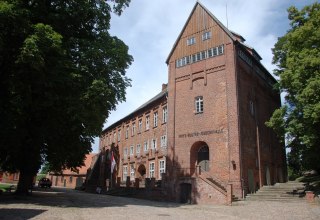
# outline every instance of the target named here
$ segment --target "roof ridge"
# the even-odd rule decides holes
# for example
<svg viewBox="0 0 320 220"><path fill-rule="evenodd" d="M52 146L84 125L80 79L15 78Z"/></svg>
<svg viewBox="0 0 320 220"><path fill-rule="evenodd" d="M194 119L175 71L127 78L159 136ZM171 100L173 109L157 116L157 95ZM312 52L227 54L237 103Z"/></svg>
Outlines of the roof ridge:
<svg viewBox="0 0 320 220"><path fill-rule="evenodd" d="M208 14L227 34L233 41L236 41L236 39L233 35L231 31L224 25L220 22L220 20L215 17L200 1L197 1L188 17L188 18L183 27L174 44L166 60L167 65L169 61L169 60L173 53L178 43L178 42L182 35L186 27L192 16L198 5L204 9Z"/></svg>

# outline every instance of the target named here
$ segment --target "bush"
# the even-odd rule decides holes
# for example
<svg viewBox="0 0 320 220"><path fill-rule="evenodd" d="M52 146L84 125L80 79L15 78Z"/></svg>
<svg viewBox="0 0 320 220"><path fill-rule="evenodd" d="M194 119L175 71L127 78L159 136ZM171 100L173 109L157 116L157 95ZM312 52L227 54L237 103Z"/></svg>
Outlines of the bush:
<svg viewBox="0 0 320 220"><path fill-rule="evenodd" d="M46 177L46 174L38 174L36 178L36 181L38 181L42 178Z"/></svg>
<svg viewBox="0 0 320 220"><path fill-rule="evenodd" d="M297 179L297 178L301 176L300 174L293 171L294 170L289 167L288 168L288 177L289 181L293 181Z"/></svg>

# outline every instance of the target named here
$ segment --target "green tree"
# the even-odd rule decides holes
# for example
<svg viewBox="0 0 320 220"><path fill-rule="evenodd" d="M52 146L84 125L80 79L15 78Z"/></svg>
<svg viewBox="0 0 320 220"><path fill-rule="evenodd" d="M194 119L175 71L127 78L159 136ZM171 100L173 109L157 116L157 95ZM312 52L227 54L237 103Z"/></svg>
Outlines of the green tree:
<svg viewBox="0 0 320 220"><path fill-rule="evenodd" d="M49 163L45 162L44 162L39 173L42 174L48 174L46 173L50 172L50 167Z"/></svg>
<svg viewBox="0 0 320 220"><path fill-rule="evenodd" d="M125 89L130 85L130 81L124 73L134 59L128 53L128 47L118 38L109 34L111 13L121 14L124 8L129 6L130 0L111 0L107 1L87 0L73 0L67 1L55 0L31 1L17 0L1 0L0 5L0 153L0 167L4 170L12 172L20 171L20 178L17 189L17 193L26 193L42 163L47 160L50 165L50 170L57 171L66 168L74 168L83 165L84 156L92 150L91 145L94 137L100 134L103 124L111 110L115 109L117 103L125 100Z"/></svg>
<svg viewBox="0 0 320 220"><path fill-rule="evenodd" d="M288 11L291 27L283 37L279 38L273 49L273 63L278 66L274 73L280 77L279 86L285 94L286 105L275 111L272 117L266 124L275 130L281 138L286 137L287 145L291 150L288 155L289 161L289 166L296 172L300 172L307 169L315 169L320 171L320 75L320 3L315 3L300 10L294 7L290 7Z"/></svg>

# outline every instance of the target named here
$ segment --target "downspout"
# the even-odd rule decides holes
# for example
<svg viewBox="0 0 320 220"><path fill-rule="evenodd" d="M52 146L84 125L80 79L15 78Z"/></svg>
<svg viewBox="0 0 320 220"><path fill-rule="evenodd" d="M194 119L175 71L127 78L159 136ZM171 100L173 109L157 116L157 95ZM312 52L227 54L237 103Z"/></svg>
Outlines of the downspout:
<svg viewBox="0 0 320 220"><path fill-rule="evenodd" d="M241 118L240 116L239 97L239 83L238 70L237 66L238 64L237 60L238 56L237 51L236 44L233 44L234 52L234 63L236 82L236 89L237 105L237 109L238 127L238 132L239 150L239 158L240 176L240 181L242 192L242 199L244 199L244 193L245 195L244 186L243 174L242 157L242 150L241 133L241 129L240 122Z"/></svg>
<svg viewBox="0 0 320 220"><path fill-rule="evenodd" d="M255 110L254 115L255 113L256 130L256 138L257 146L258 162L259 179L259 186L261 189L262 185L262 178L261 163L260 146L259 128L258 117L258 112L257 103L255 106Z"/></svg>
<svg viewBox="0 0 320 220"><path fill-rule="evenodd" d="M239 97L239 82L238 71L237 64L238 66L237 58L238 58L236 45L234 43L234 63L236 79L236 88L237 104L237 108L238 126L238 131L239 149L239 158L240 176L240 181L242 192L242 199L244 199L244 193L245 195L244 188L243 172L242 159L242 148L241 135L241 131L240 120L241 120L240 116Z"/></svg>

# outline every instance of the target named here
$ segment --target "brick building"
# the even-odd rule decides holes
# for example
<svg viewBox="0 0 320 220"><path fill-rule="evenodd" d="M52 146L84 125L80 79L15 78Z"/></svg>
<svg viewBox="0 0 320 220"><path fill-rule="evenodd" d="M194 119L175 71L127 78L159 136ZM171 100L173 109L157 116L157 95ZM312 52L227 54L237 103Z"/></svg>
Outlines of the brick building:
<svg viewBox="0 0 320 220"><path fill-rule="evenodd" d="M161 173L165 173L167 150L167 120L168 116L167 103L167 85L163 83L162 91L153 98L141 106L129 115L110 126L104 130L100 138L100 151L108 151L105 153L108 157L111 144L116 143L119 152L116 156L119 169L116 177L120 177L121 181L125 182L128 176L132 182L137 178L143 182L146 177L151 178L161 179ZM110 178L110 173L106 173L105 176Z"/></svg>
<svg viewBox="0 0 320 220"><path fill-rule="evenodd" d="M19 172L15 173L11 173L0 171L0 182L2 183L17 184L19 180L19 176L20 174Z"/></svg>
<svg viewBox="0 0 320 220"><path fill-rule="evenodd" d="M69 169L64 170L60 173L54 173L52 172L48 173L46 177L49 178L52 182L52 186L64 187L69 188L75 188L82 187L82 184L85 182L88 169L91 169L91 167L94 163L96 159L97 155L98 154L91 153L87 155L84 161L84 166L78 168L78 171L76 172Z"/></svg>
<svg viewBox="0 0 320 220"><path fill-rule="evenodd" d="M280 94L272 88L276 81L260 62L261 58L255 50L244 43L245 39L240 35L229 30L210 12L201 3L197 2L194 7L174 45L166 61L168 68L168 83L158 95L127 116L104 130L100 138L100 149L103 154L109 150L112 143L116 144L118 153L117 162L118 168L115 177L120 181L125 181L128 175L132 181L136 178L140 180L153 177L158 180L162 179L162 188L168 199L182 202L199 203L230 203L233 197L241 198L248 193L252 193L264 185L269 185L286 180L286 163L284 146L279 143L273 131L265 126L265 122L269 119L275 109L280 106Z"/></svg>

